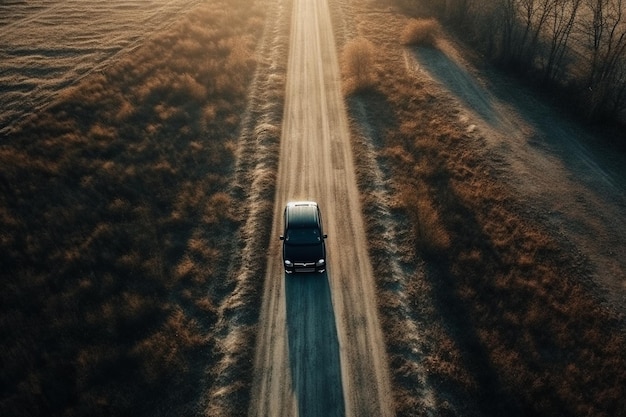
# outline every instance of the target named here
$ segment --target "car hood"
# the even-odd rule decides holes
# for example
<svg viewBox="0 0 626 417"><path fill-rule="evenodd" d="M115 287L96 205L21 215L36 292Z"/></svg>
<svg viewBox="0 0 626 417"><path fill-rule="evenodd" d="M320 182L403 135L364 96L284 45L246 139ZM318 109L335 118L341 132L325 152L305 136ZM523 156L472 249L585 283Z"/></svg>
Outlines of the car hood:
<svg viewBox="0 0 626 417"><path fill-rule="evenodd" d="M284 259L294 262L315 262L321 259L325 258L325 249L323 241L322 243L310 245L296 245L284 244L283 251Z"/></svg>

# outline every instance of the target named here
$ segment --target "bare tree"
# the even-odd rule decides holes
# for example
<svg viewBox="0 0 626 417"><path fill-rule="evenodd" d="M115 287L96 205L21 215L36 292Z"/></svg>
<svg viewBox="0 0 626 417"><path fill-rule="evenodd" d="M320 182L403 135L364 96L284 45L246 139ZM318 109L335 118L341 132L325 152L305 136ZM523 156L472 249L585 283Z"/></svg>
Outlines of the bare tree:
<svg viewBox="0 0 626 417"><path fill-rule="evenodd" d="M494 23L499 24L497 36L498 34L500 41L497 50L497 59L506 64L510 63L515 56L514 52L516 45L516 36L518 25L517 13L519 0L499 0L494 10Z"/></svg>
<svg viewBox="0 0 626 417"><path fill-rule="evenodd" d="M616 70L616 75L614 84L614 88L612 89L613 97L611 105L609 109L610 114L618 115L626 109L626 57L622 56L618 63L618 67Z"/></svg>
<svg viewBox="0 0 626 417"><path fill-rule="evenodd" d="M624 107L624 67L626 63L624 55L626 51L626 25L624 13L624 0L585 0L585 4L588 9L588 20L583 23L583 29L587 38L587 48L589 52L589 67L586 82L588 93L588 117L597 118L602 112L609 111L614 112Z"/></svg>
<svg viewBox="0 0 626 417"><path fill-rule="evenodd" d="M548 33L549 37L549 47L543 71L545 80L552 81L556 81L559 75L565 72L563 65L563 58L568 47L568 43L573 30L582 0L557 0L553 9L549 17Z"/></svg>
<svg viewBox="0 0 626 417"><path fill-rule="evenodd" d="M518 58L519 62L530 67L535 66L535 59L538 52L538 45L545 26L548 20L549 16L553 14L558 0L519 0L519 14L522 18L523 24L522 34L517 48Z"/></svg>
<svg viewBox="0 0 626 417"><path fill-rule="evenodd" d="M446 18L452 20L453 22L460 23L467 17L469 11L469 7L471 0L445 0L445 9L444 13Z"/></svg>

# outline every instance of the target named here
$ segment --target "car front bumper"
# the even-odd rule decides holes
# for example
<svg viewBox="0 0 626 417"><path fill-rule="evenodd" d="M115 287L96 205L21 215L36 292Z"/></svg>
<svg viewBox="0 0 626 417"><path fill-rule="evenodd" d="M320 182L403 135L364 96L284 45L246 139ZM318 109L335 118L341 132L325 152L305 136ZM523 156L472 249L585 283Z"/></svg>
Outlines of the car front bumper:
<svg viewBox="0 0 626 417"><path fill-rule="evenodd" d="M290 266L285 266L285 272L289 274L294 273L322 273L326 271L325 265L319 266L314 262L305 262L307 263L299 262L295 262Z"/></svg>

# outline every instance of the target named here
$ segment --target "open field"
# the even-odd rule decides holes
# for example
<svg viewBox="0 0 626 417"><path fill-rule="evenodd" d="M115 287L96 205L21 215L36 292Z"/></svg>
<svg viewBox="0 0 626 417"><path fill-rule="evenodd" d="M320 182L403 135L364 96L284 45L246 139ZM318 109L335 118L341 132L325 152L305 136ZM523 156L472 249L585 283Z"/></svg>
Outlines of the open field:
<svg viewBox="0 0 626 417"><path fill-rule="evenodd" d="M163 31L183 13L198 4L200 0L118 0L106 2L98 1L55 0L43 2L27 1L5 1L0 4L0 132L7 132L9 127L26 116L44 108L55 95L84 77L105 68L118 57L131 52L139 46L153 33Z"/></svg>
<svg viewBox="0 0 626 417"><path fill-rule="evenodd" d="M243 215L230 188L236 162L237 140L247 92L257 64L254 55L257 40L263 29L264 13L258 3L230 1L199 5L175 16L167 15L168 28L153 23L162 30L70 89L63 89L54 103L38 111L1 139L0 152L1 344L1 384L0 413L4 416L48 415L200 415L205 411L205 396L215 379L212 366L223 355L216 346L223 303L235 286L226 274ZM91 10L87 4L85 9L63 14L66 24L79 26Z"/></svg>

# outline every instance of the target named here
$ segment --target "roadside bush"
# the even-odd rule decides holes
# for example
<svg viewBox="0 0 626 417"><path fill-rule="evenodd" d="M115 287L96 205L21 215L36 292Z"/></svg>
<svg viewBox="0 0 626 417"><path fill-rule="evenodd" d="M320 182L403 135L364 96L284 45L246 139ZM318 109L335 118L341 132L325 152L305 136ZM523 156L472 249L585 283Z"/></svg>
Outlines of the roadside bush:
<svg viewBox="0 0 626 417"><path fill-rule="evenodd" d="M343 80L345 80L344 91L346 95L370 89L376 85L377 79L375 60L376 48L369 40L362 38L357 38L348 42L344 47L342 54L342 70L344 74Z"/></svg>
<svg viewBox="0 0 626 417"><path fill-rule="evenodd" d="M405 45L412 45L432 47L435 46L437 38L438 38L441 30L439 23L434 19L413 19L406 25L401 35L401 42Z"/></svg>

